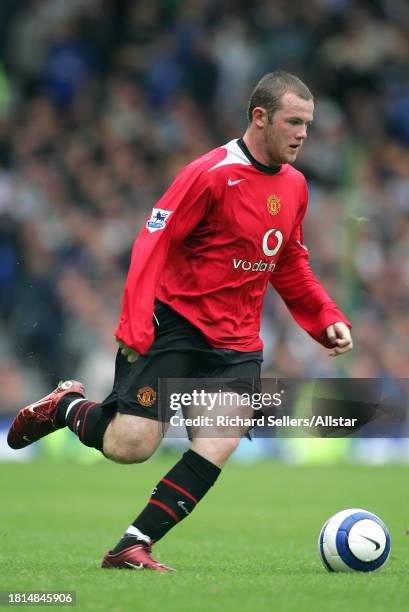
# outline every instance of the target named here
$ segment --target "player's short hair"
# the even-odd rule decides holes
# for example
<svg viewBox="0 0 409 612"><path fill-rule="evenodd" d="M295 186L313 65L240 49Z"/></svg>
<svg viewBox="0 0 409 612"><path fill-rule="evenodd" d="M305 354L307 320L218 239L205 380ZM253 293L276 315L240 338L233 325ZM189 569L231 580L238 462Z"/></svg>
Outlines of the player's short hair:
<svg viewBox="0 0 409 612"><path fill-rule="evenodd" d="M275 112L280 109L282 97L285 93L290 92L305 100L313 100L313 95L307 86L296 76L284 71L274 71L263 76L253 90L249 100L248 109L248 121L252 122L252 112L254 108L258 106L266 109L270 120L271 120Z"/></svg>

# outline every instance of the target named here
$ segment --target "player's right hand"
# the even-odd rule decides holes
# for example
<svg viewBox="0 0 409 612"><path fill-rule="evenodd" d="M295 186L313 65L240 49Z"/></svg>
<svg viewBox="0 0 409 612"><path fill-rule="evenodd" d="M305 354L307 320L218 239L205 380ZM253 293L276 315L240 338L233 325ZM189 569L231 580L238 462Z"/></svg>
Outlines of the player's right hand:
<svg viewBox="0 0 409 612"><path fill-rule="evenodd" d="M346 324L342 322L337 322L326 328L327 337L334 347L330 350L329 356L333 357L344 353L349 351L353 349L353 343L350 331Z"/></svg>
<svg viewBox="0 0 409 612"><path fill-rule="evenodd" d="M133 363L138 359L139 355L134 349L126 345L123 341L116 337L116 341L119 345L120 349L122 355L126 357L129 363Z"/></svg>

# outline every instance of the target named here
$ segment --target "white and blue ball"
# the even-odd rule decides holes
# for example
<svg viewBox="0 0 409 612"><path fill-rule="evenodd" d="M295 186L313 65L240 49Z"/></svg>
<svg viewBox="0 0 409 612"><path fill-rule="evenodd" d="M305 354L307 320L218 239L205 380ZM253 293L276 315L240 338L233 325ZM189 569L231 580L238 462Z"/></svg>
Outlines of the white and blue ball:
<svg viewBox="0 0 409 612"><path fill-rule="evenodd" d="M333 515L324 525L321 530L318 541L319 554L324 565L328 571L341 572L361 571L366 572L373 571L381 568L387 562L390 552L390 536L384 523L374 514L362 509L347 509Z"/></svg>

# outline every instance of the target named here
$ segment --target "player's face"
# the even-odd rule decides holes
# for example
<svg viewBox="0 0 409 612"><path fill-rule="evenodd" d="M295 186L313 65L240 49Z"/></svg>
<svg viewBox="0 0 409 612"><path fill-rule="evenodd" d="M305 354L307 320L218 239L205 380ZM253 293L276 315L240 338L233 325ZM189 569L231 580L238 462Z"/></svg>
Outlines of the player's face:
<svg viewBox="0 0 409 612"><path fill-rule="evenodd" d="M294 163L307 135L307 129L313 119L314 104L312 100L307 101L299 97L292 93L288 92L282 96L281 104L281 108L277 110L269 121L266 113L266 118L264 133L264 145L266 156L270 164Z"/></svg>

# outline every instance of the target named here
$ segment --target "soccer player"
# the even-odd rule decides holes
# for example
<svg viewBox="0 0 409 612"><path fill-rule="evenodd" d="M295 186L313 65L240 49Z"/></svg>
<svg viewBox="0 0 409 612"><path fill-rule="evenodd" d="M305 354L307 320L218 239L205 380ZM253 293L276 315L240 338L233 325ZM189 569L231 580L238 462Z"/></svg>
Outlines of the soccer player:
<svg viewBox="0 0 409 612"><path fill-rule="evenodd" d="M65 381L46 397L22 409L11 426L7 442L13 449L21 448L62 427L68 426L85 445L99 449L110 460L125 463L143 462L155 452L163 436L163 428L158 426L161 411L157 379L197 377L259 380L263 346L259 334L263 298L269 282L277 290L297 323L335 356L353 349L349 322L319 283L309 267L307 249L303 242L302 228L308 197L305 177L292 166L303 144L313 117L314 104L311 92L299 78L281 71L265 74L254 88L248 104L248 126L243 137L216 148L187 165L155 206L134 244L119 323L115 335L119 344L113 391L101 404L86 399L83 384L72 380ZM191 447L155 487L147 505L128 528L116 546L104 556L102 568L148 568L160 571L171 569L151 558L151 547L175 525L189 515L217 479L224 464L240 442L240 434L233 437L194 435Z"/></svg>

